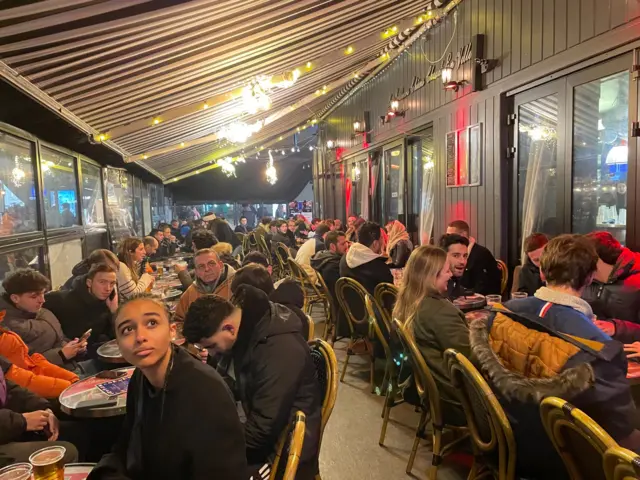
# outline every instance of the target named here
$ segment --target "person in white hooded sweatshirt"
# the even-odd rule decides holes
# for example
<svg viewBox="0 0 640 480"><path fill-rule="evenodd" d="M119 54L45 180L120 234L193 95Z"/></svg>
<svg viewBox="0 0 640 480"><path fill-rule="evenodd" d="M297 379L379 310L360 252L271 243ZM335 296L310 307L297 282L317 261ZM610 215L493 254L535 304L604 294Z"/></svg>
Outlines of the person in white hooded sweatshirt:
<svg viewBox="0 0 640 480"><path fill-rule="evenodd" d="M351 245L346 255L341 259L340 268L340 276L352 278L359 282L372 296L376 286L381 283L389 283L393 284L393 276L387 263L387 259L381 255L386 250L386 234L381 228L379 224L372 222L366 222L362 226L358 234L358 242Z"/></svg>

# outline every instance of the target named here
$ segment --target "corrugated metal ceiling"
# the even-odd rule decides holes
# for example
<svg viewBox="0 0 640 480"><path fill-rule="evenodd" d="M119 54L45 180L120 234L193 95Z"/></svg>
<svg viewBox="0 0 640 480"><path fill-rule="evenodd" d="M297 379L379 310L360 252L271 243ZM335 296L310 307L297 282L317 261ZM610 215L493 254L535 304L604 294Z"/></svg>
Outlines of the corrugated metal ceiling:
<svg viewBox="0 0 640 480"><path fill-rule="evenodd" d="M218 94L243 86L258 75L280 75L308 62L342 50L348 45L381 32L403 19L420 14L433 6L434 0L200 0L177 2L138 0L46 0L0 11L0 60L25 80L36 87L98 133L160 114L168 109L199 102ZM236 100L115 138L111 142L124 156L131 156L203 137L240 118L247 122L265 117L312 94L325 85L358 71L378 56L391 39L378 39L350 55L338 55L334 61L319 65L288 88L272 90L270 111L254 115L240 114ZM140 160L165 179L192 170L214 158L217 151L233 149L227 142L217 140ZM332 96L322 95L267 126L247 142L254 145L292 129L310 119L328 103Z"/></svg>

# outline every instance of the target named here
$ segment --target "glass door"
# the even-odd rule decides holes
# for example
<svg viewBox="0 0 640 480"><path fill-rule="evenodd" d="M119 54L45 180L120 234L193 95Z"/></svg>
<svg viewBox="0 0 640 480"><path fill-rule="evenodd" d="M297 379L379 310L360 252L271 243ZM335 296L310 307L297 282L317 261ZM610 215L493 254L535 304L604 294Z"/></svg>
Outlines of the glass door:
<svg viewBox="0 0 640 480"><path fill-rule="evenodd" d="M393 220L399 220L406 225L404 205L404 150L403 143L399 145L388 147L383 150L383 175L381 175L382 215L383 226Z"/></svg>

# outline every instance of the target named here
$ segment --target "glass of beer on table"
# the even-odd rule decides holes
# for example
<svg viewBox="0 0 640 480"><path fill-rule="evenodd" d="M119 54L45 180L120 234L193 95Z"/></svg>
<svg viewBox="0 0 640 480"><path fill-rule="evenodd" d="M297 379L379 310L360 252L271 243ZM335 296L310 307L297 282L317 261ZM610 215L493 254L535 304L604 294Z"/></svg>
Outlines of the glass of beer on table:
<svg viewBox="0 0 640 480"><path fill-rule="evenodd" d="M33 467L33 480L64 480L64 470L63 459L66 452L65 448L61 446L53 446L38 450L29 457L29 461Z"/></svg>
<svg viewBox="0 0 640 480"><path fill-rule="evenodd" d="M30 480L32 477L32 466L28 463L17 463L4 468L0 469L0 480Z"/></svg>
<svg viewBox="0 0 640 480"><path fill-rule="evenodd" d="M162 279L164 271L164 267L162 264L157 266L157 277Z"/></svg>

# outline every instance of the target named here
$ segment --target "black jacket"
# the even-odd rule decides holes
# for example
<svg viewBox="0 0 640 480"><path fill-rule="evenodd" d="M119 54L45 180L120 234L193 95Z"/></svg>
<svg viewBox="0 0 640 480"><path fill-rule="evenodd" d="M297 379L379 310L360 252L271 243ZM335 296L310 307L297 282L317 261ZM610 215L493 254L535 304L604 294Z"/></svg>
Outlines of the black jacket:
<svg viewBox="0 0 640 480"><path fill-rule="evenodd" d="M212 479L246 480L248 470L244 453L245 449L241 424L231 395L223 380L215 370L194 358L182 348L176 348L174 352L173 365L169 374L166 390L158 392L149 383L139 370L135 371L130 381L127 396L127 413L120 439L115 445L112 453L104 456L88 478L92 480L175 479L205 480Z"/></svg>
<svg viewBox="0 0 640 480"><path fill-rule="evenodd" d="M518 286L517 291L526 293L532 297L537 290L545 285L540 276L540 269L536 266L527 258L527 262L522 267L518 279Z"/></svg>
<svg viewBox="0 0 640 480"><path fill-rule="evenodd" d="M404 268L412 252L412 245L410 241L406 240L402 240L397 243L393 248L390 254L391 263L389 264L390 268Z"/></svg>
<svg viewBox="0 0 640 480"><path fill-rule="evenodd" d="M220 363L219 369L224 372L232 359L234 365L236 397L242 402L246 416L245 433L248 464L253 465L265 463L274 450L279 436L298 410L304 411L306 418L305 439L300 463L317 462L320 435L321 415L320 388L306 339L302 335L298 318L288 308L270 302L264 292L247 285L243 285L235 292L243 309L240 329L230 357Z"/></svg>
<svg viewBox="0 0 640 480"><path fill-rule="evenodd" d="M307 316L302 310L304 306L304 294L298 283L290 279L285 279L269 296L270 301L284 306L290 309L301 321L302 335L305 339L309 339L309 326Z"/></svg>
<svg viewBox="0 0 640 480"><path fill-rule="evenodd" d="M248 225L243 225L239 224L235 227L234 232L237 233L248 234L250 231Z"/></svg>
<svg viewBox="0 0 640 480"><path fill-rule="evenodd" d="M156 261L162 259L172 256L176 253L177 245L176 243L173 243L169 240L165 238L162 242L160 242L159 246L155 254L149 257L152 261Z"/></svg>
<svg viewBox="0 0 640 480"><path fill-rule="evenodd" d="M325 282L332 297L335 301L335 287L336 283L340 277L340 265L343 255L327 250L322 250L314 255L310 260L310 264L313 269L319 272Z"/></svg>
<svg viewBox="0 0 640 480"><path fill-rule="evenodd" d="M275 250L277 243L282 243L288 247L288 248L295 247L295 243L292 244L290 238L286 235L285 235L278 231L274 234L272 235L271 240L271 244L272 252L275 253Z"/></svg>
<svg viewBox="0 0 640 480"><path fill-rule="evenodd" d="M640 254L624 248L607 282L603 283L595 281L585 289L582 296L591 306L595 315L601 320L611 320L615 325L615 332L613 338L623 343L632 343L640 340Z"/></svg>
<svg viewBox="0 0 640 480"><path fill-rule="evenodd" d="M112 314L105 302L100 300L90 293L86 285L86 277L82 276L73 281L73 288L69 290L52 291L46 294L44 307L52 312L58 319L67 338L79 338L91 327L92 333L88 340L89 347L114 338L112 322Z"/></svg>
<svg viewBox="0 0 640 480"><path fill-rule="evenodd" d="M86 275L89 271L90 267L88 259L84 259L73 267L72 271L72 275L65 283L60 289L63 290L71 290L74 280L80 276Z"/></svg>
<svg viewBox="0 0 640 480"><path fill-rule="evenodd" d="M493 294L501 294L501 274L497 264L496 260L490 251L484 246L475 243L472 248L468 260L466 269L462 277L461 282L464 287L482 295Z"/></svg>
<svg viewBox="0 0 640 480"><path fill-rule="evenodd" d="M220 243L221 242L225 242L231 244L234 249L241 245L240 241L235 234L228 223L224 220L220 219L216 219L212 221L211 228L212 231Z"/></svg>
<svg viewBox="0 0 640 480"><path fill-rule="evenodd" d="M7 397L6 405L0 409L0 446L13 441L18 441L26 431L27 422L21 413L27 413L39 410L45 410L50 407L49 402L45 399L14 383L6 379ZM4 466L3 462L10 464L0 457L0 469Z"/></svg>

